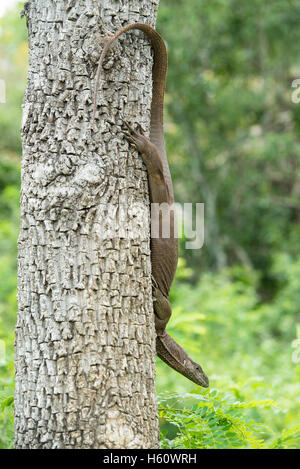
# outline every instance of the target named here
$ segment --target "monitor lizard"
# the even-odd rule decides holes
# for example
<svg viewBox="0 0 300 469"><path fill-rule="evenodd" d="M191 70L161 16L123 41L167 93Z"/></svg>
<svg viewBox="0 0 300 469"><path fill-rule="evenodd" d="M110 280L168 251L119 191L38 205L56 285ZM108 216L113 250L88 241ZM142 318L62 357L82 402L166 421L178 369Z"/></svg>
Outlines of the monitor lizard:
<svg viewBox="0 0 300 469"><path fill-rule="evenodd" d="M165 363L190 380L203 387L209 387L209 380L200 365L191 359L181 346L176 343L166 330L166 326L172 313L171 305L168 299L171 285L176 271L178 259L178 240L175 234L175 226L176 220L173 208L174 200L173 187L164 142L163 117L164 95L168 60L166 47L162 38L156 30L149 25L141 23L133 23L125 26L113 35L110 36L105 44L100 57L96 76L92 124L92 128L94 128L97 104L97 93L104 60L111 45L120 35L130 30L141 30L149 38L154 51L154 59L152 75L152 91L150 140L142 134L141 129L137 131L127 121L123 121L125 128L123 132L128 141L133 144L140 154L147 170L150 198L151 204L167 204L171 207L170 214L170 238L163 237L160 230L158 238L151 237L151 261L153 285L153 304L155 320L156 338L156 353ZM161 212L158 224L162 224Z"/></svg>

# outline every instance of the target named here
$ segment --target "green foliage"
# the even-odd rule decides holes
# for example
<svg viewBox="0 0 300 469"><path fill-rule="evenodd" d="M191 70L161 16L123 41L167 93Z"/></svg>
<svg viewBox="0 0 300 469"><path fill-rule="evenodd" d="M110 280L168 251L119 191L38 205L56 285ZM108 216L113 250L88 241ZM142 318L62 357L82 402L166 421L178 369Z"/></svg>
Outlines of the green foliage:
<svg viewBox="0 0 300 469"><path fill-rule="evenodd" d="M13 447L13 395L14 391L13 380L13 363L10 361L4 365L0 363L0 449L5 449Z"/></svg>
<svg viewBox="0 0 300 469"><path fill-rule="evenodd" d="M0 133L1 137L0 144L0 159L5 154L13 158L21 153L20 131L19 133L21 118L21 105L23 97L27 69L28 55L27 33L25 19L21 20L19 16L23 2L20 2L18 6L6 14L4 18L0 18L0 79L5 80L6 84L6 105L0 104Z"/></svg>
<svg viewBox="0 0 300 469"><path fill-rule="evenodd" d="M0 283L0 340L10 335L15 321L15 317L17 306L16 296L17 290L16 291L17 241L19 222L19 165L13 162L9 164L9 160L3 159L0 163L0 259L0 277L5 280ZM3 187L1 191L1 183L3 180Z"/></svg>
<svg viewBox="0 0 300 469"><path fill-rule="evenodd" d="M254 272L240 266L225 269L218 273L205 273L197 284L193 285L188 281L190 273L181 259L178 275L171 292L173 312L168 331L204 369L210 378L211 385L233 396L238 401L248 404L254 401L276 401L278 406L275 410L271 411L264 407L253 408L254 421L262 423L270 429L264 436L265 443L269 448L275 436L280 440L283 430L294 432L293 428L298 424L300 417L300 386L299 381L300 365L293 362L293 343L296 337L295 310L297 306L296 297L294 307L290 306L291 290L294 283L295 292L298 277L298 292L300 287L300 275L296 278L293 264L284 265L285 281L281 280L281 286L276 297L272 303L261 303L256 290L258 279ZM198 388L179 375L174 376L174 372L158 360L157 390L160 394L166 389L172 392L178 391L194 393ZM280 316L284 304L288 304L290 308L283 318L283 327L280 326ZM165 430L166 422L162 420L162 429ZM299 440L294 439L293 444L299 444Z"/></svg>
<svg viewBox="0 0 300 469"><path fill-rule="evenodd" d="M161 0L157 27L167 41L169 57L169 67L167 87L167 135L168 153L175 182L176 201L205 203L206 238L204 249L184 253L194 271L194 277L198 278L203 269L216 269L237 263L251 266L260 273L259 293L267 299L277 291L271 269L272 254L276 251L298 252L299 226L298 182L299 178L299 126L300 106L292 103L292 81L299 76L299 48L300 30L294 24L300 12L300 5L296 2L283 2L258 0L247 2L236 0L212 0L208 2L200 0Z"/></svg>
<svg viewBox="0 0 300 469"><path fill-rule="evenodd" d="M235 395L236 399L243 402L270 399L278 403L277 412L261 407L255 409L255 419L273 430L264 436L266 447L284 447L289 444L299 447L299 440L295 437L300 416L300 369L297 330L300 320L298 302L300 287L299 218L299 128L300 106L292 103L292 81L299 76L299 28L294 24L300 10L298 2L285 2L257 0L253 2L241 2L237 0L214 0L207 2L200 0L162 0L160 6L157 28L167 40L169 63L166 104L166 139L177 200L183 202L205 202L205 244L201 250L186 251L182 240L181 251L186 263L177 276L171 294L173 312L168 331L205 369L213 386ZM158 361L157 391L195 391L195 387Z"/></svg>
<svg viewBox="0 0 300 469"><path fill-rule="evenodd" d="M268 448L272 449L295 448L300 439L300 427L298 426L288 431L284 430L281 435L273 439L269 446L265 443L266 435L272 436L274 432L257 420L255 410L262 408L269 409L277 406L272 400L255 400L246 402L236 401L234 396L215 390L205 390L202 394L188 393L177 393L159 396L160 419L167 422L176 429L170 440L168 436L168 431L162 432L161 445L162 449L226 449L230 448L237 449L261 449Z"/></svg>
<svg viewBox="0 0 300 469"><path fill-rule="evenodd" d="M207 390L201 394L179 393L160 398L160 417L177 427L176 437L171 440L168 439L166 434L162 442L162 447L167 448L197 448L201 449L252 448L260 449L264 447L263 439L259 434L266 433L266 429L252 419L247 410L262 407L269 407L275 404L271 401L252 401L245 403L239 401L235 401L233 396L222 394L217 390Z"/></svg>
<svg viewBox="0 0 300 469"><path fill-rule="evenodd" d="M300 425L296 425L288 430L283 430L281 435L279 436L275 439L270 447L270 449L297 449L299 448L300 436Z"/></svg>

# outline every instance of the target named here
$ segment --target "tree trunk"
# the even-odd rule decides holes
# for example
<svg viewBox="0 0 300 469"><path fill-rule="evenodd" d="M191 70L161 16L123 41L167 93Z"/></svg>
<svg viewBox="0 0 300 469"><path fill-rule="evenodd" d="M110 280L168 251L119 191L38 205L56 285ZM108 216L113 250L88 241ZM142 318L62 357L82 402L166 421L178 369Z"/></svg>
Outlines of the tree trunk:
<svg viewBox="0 0 300 469"><path fill-rule="evenodd" d="M151 48L142 33L129 33L120 39L108 58L98 94L97 132L91 129L93 92L97 63L107 31L113 33L126 24L138 21L154 25L159 0L112 1L108 0L36 0L27 3L25 10L29 33L30 65L23 109L22 135L23 145L18 295L19 303L16 338L15 445L19 448L152 448L158 447L158 421L155 388L155 335L152 300L149 236L149 203L146 171L138 154L129 147L121 132L122 117L149 128L152 81L151 77L152 61ZM127 234L120 218L120 199L129 205L129 216L132 223ZM104 227L113 230L108 237Z"/></svg>

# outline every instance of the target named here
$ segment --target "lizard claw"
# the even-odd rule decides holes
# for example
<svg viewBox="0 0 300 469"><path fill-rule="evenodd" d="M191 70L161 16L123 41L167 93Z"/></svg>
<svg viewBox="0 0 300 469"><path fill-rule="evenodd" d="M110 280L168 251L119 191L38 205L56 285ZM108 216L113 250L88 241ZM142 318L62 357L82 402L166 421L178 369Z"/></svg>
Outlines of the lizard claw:
<svg viewBox="0 0 300 469"><path fill-rule="evenodd" d="M144 133L143 129L140 123L136 124L138 125L138 129L140 134L143 135Z"/></svg>
<svg viewBox="0 0 300 469"><path fill-rule="evenodd" d="M128 141L131 143L135 144L135 141L131 134L129 132L123 131L123 133Z"/></svg>
<svg viewBox="0 0 300 469"><path fill-rule="evenodd" d="M137 136L139 135L143 135L144 132L143 131L141 124L137 123L138 131L135 130L128 122L129 121L123 120L124 123L127 127L129 131L133 134Z"/></svg>
<svg viewBox="0 0 300 469"><path fill-rule="evenodd" d="M139 135L131 125L125 120L123 120L123 122L126 126L128 130L124 131L123 132L123 133L128 141L136 146L137 146L137 139Z"/></svg>
<svg viewBox="0 0 300 469"><path fill-rule="evenodd" d="M133 127L127 122L129 121L123 120L124 123L127 127L131 134L136 135L137 135L137 133Z"/></svg>
<svg viewBox="0 0 300 469"><path fill-rule="evenodd" d="M141 153L142 153L146 150L145 149L149 143L146 137L141 133L140 133L133 128L126 120L123 120L124 125L127 127L127 130L123 132L128 141L134 144L137 150Z"/></svg>

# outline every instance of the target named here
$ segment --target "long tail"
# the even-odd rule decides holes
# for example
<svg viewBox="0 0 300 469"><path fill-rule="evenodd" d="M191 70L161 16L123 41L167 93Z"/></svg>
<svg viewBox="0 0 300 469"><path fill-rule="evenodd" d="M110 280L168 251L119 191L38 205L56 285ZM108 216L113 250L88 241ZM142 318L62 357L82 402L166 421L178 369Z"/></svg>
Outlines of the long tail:
<svg viewBox="0 0 300 469"><path fill-rule="evenodd" d="M94 130L95 117L97 106L97 94L99 87L99 83L103 68L103 63L107 53L113 42L117 39L124 33L130 30L142 30L150 40L154 51L154 58L152 76L153 85L152 92L151 112L150 135L150 140L157 148L161 156L164 169L164 174L173 193L171 178L165 149L163 123L164 95L168 62L166 46L160 34L153 28L149 25L142 23L133 23L125 26L108 39L104 47L100 56L96 77L94 92L94 97L92 123L92 127Z"/></svg>
<svg viewBox="0 0 300 469"><path fill-rule="evenodd" d="M168 62L166 47L162 38L156 30L149 25L142 23L133 23L123 27L116 33L108 39L101 53L97 69L94 93L93 113L92 122L92 126L94 125L97 102L97 92L99 88L99 82L102 70L104 60L109 49L113 42L120 36L127 31L137 29L143 31L149 38L154 51L153 82L153 87L151 111L151 132L150 139L160 150L163 145L163 152L164 150L163 117L164 94Z"/></svg>

